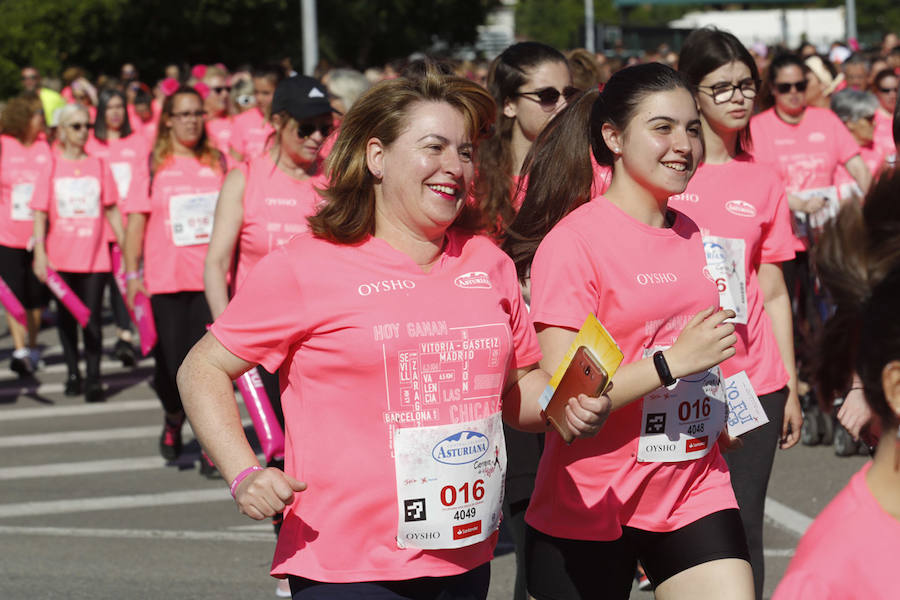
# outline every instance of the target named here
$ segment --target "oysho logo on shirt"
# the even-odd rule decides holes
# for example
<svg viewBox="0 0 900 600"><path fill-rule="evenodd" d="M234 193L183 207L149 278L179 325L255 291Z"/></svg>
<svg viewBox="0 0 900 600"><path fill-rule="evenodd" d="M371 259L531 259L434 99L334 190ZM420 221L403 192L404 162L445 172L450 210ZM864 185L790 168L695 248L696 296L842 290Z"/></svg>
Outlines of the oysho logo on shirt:
<svg viewBox="0 0 900 600"><path fill-rule="evenodd" d="M135 151L129 148L127 148L122 150L122 156L125 157L135 157L136 155Z"/></svg>
<svg viewBox="0 0 900 600"><path fill-rule="evenodd" d="M214 171L209 167L202 167L198 172L198 176L201 177L215 177L216 175Z"/></svg>
<svg viewBox="0 0 900 600"><path fill-rule="evenodd" d="M824 133L820 132L811 132L808 137L808 141L812 143L821 143L825 141L826 137Z"/></svg>
<svg viewBox="0 0 900 600"><path fill-rule="evenodd" d="M739 217L751 218L756 216L757 212L755 206L745 201L739 200L733 200L725 203L725 209L732 214Z"/></svg>
<svg viewBox="0 0 900 600"><path fill-rule="evenodd" d="M374 282L363 283L358 286L358 293L362 296L368 296L374 293L378 293L412 289L416 288L414 280L382 280Z"/></svg>
<svg viewBox="0 0 900 600"><path fill-rule="evenodd" d="M457 277L454 282L456 286L465 289L488 289L492 288L491 282L487 274L483 272L468 272Z"/></svg>
<svg viewBox="0 0 900 600"><path fill-rule="evenodd" d="M677 282L677 277L674 273L668 272L663 273L640 273L636 275L636 281L643 286L655 284L664 284Z"/></svg>
<svg viewBox="0 0 900 600"><path fill-rule="evenodd" d="M266 198L265 201L268 206L282 206L295 207L297 204L297 200L290 198Z"/></svg>
<svg viewBox="0 0 900 600"><path fill-rule="evenodd" d="M670 197L670 201L681 201L693 203L699 203L700 201L699 195L694 193L682 193Z"/></svg>

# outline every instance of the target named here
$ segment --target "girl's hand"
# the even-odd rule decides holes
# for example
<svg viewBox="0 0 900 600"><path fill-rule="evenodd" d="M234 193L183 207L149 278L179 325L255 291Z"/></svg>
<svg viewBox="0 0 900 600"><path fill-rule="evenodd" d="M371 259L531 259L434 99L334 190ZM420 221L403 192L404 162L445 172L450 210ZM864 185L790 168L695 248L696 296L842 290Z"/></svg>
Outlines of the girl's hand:
<svg viewBox="0 0 900 600"><path fill-rule="evenodd" d="M709 369L734 355L736 351L734 345L737 340L734 325L723 321L735 317L735 312L731 310L720 310L716 312L714 307L710 307L697 314L687 323L674 344L664 354L672 376L677 379Z"/></svg>

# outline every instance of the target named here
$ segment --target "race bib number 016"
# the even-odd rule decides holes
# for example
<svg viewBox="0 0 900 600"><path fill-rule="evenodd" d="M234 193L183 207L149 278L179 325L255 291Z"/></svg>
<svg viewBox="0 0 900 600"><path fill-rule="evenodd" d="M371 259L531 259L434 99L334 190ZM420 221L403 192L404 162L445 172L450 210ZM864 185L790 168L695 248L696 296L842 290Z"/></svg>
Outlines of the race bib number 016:
<svg viewBox="0 0 900 600"><path fill-rule="evenodd" d="M731 309L736 313L736 317L730 321L735 323L746 324L748 320L748 311L745 260L745 240L712 236L704 236L703 240L706 257L707 269L710 277L716 285L719 293L719 300L721 309Z"/></svg>
<svg viewBox="0 0 900 600"><path fill-rule="evenodd" d="M680 379L670 388L658 388L643 398L642 430L639 442L638 462L680 462L698 459L706 455L717 442L719 435L726 425L726 405L723 379L718 366L706 371Z"/></svg>
<svg viewBox="0 0 900 600"><path fill-rule="evenodd" d="M174 245L179 247L193 245L208 244L210 240L218 192L197 194L184 194L171 196L169 203L169 214Z"/></svg>
<svg viewBox="0 0 900 600"><path fill-rule="evenodd" d="M458 424L423 427L398 428L395 432L395 464L397 483L398 513L397 545L401 548L446 549L465 547L485 540L498 528L501 517L506 465L506 451L500 412L485 419Z"/></svg>

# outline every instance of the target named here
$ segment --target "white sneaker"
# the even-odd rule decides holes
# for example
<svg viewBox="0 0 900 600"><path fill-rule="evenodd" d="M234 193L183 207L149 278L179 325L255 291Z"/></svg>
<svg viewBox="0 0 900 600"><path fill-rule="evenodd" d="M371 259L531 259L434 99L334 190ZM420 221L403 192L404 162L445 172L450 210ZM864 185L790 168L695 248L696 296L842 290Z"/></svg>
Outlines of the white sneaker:
<svg viewBox="0 0 900 600"><path fill-rule="evenodd" d="M276 596L280 598L291 598L291 592L289 582L287 578L278 580L276 588Z"/></svg>

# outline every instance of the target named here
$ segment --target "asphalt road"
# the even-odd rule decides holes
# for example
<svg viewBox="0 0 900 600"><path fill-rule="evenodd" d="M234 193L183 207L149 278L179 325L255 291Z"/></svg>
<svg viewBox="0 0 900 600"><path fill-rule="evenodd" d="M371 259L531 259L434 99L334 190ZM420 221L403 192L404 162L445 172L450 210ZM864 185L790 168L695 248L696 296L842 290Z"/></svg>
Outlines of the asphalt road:
<svg viewBox="0 0 900 600"><path fill-rule="evenodd" d="M270 525L239 516L222 481L205 480L195 469L200 450L186 425L184 456L169 465L158 455L157 444L162 422L161 407L148 383L153 362L143 359L136 368L124 368L108 355L102 365L109 401L87 406L81 397L65 397L62 392L65 371L54 327L41 331L47 365L33 381L20 380L7 367L12 343L8 335L0 336L0 599L79 598L223 599L274 598L275 581L267 574L275 540ZM863 457L837 458L830 447L798 447L778 454L770 488L766 536L767 581L765 594L768 598L785 570L802 532L814 517L864 463ZM515 566L510 553L494 559L490 599L510 599ZM634 592L633 599L652 599L652 592ZM107 350L114 342L111 328L105 328Z"/></svg>

